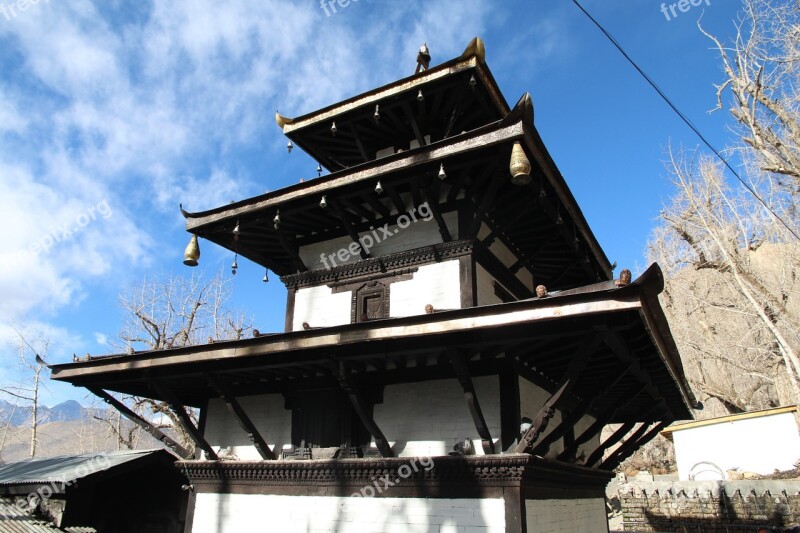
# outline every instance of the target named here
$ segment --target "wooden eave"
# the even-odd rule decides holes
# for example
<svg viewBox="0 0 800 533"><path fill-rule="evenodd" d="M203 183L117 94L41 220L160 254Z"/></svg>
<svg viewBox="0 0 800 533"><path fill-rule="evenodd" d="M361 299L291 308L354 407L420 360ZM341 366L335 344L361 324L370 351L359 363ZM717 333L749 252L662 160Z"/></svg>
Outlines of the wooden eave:
<svg viewBox="0 0 800 533"><path fill-rule="evenodd" d="M395 220L402 206L407 212L422 201L421 189L428 186L442 213L465 209L476 213L496 180L502 180L481 218L534 272L535 281L553 289L573 287L611 278L611 265L591 230L564 179L553 162L532 122L532 108L527 94L504 119L436 143L369 162L316 179L226 206L198 213L185 212L188 231L222 246L283 276L297 273L315 266L300 264L298 250L300 246L344 236L350 233L340 217L346 217L353 231L362 232ZM522 187L511 184L508 167L512 145L518 140L524 143L534 168L532 184ZM323 195L330 200L341 201L343 213L319 207ZM436 178L440 163L445 165L448 179L443 182ZM239 239L235 241L232 231L238 221L241 228ZM399 206L397 199L400 195L415 199ZM380 195L374 191L379 179L386 191ZM274 230L273 219L280 212L280 230ZM547 198L539 197L542 187L547 191Z"/></svg>
<svg viewBox="0 0 800 533"><path fill-rule="evenodd" d="M424 135L431 135L434 141L451 136L448 132L454 128L456 132L493 122L508 113L510 109L493 76L481 56L466 51L463 55L440 65L297 118L287 118L276 114L276 119L284 134L328 170L338 171L375 158L377 150L390 146L406 149L405 143L416 138L424 145ZM380 120L373 120L378 105ZM335 134L330 130L335 121L338 130ZM421 90L424 101L416 100Z"/></svg>
<svg viewBox="0 0 800 533"><path fill-rule="evenodd" d="M629 287L612 288L606 283L551 297L402 318L397 318L154 352L99 357L90 361L52 366L52 378L77 385L160 399L158 390L165 388L182 404L198 406L219 394L209 384L208 376L243 395L266 393L292 393L308 389L336 386L336 369L344 363L357 387L455 377L447 357L448 351L457 350L464 355L471 376L498 374L499 369L515 364L522 376L528 376L546 389L556 383L567 369L578 345L600 333L616 339L618 343L602 344L592 356L575 389L578 399L598 395L592 411L598 414L613 411L612 422L625 422L647 413L653 420L691 419L690 408L695 405L657 298L664 285L659 268L655 265ZM160 387L152 387L156 378Z"/></svg>

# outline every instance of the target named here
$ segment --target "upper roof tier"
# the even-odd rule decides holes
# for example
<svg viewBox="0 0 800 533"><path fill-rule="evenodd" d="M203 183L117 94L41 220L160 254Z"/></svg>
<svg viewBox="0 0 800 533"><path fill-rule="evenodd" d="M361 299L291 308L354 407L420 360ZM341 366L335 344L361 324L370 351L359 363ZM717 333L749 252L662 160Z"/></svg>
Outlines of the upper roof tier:
<svg viewBox="0 0 800 533"><path fill-rule="evenodd" d="M333 172L374 160L384 154L430 144L499 120L507 114L510 109L485 63L484 43L476 36L462 55L435 67L297 118L288 118L276 113L276 121L283 133L324 167Z"/></svg>

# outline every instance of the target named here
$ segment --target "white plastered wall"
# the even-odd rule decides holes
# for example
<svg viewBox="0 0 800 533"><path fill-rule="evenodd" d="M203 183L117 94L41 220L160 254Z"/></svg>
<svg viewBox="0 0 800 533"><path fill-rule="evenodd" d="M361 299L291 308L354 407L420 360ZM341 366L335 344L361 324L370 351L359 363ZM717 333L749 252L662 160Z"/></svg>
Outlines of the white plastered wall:
<svg viewBox="0 0 800 533"><path fill-rule="evenodd" d="M329 327L351 323L352 292L347 291L335 294L330 287L324 285L298 289L295 295L295 304L292 325L292 331L298 331L303 329L302 323L306 322L313 327Z"/></svg>
<svg viewBox="0 0 800 533"><path fill-rule="evenodd" d="M455 379L386 386L384 393L384 402L374 406L374 419L392 446L397 455L403 457L431 457L447 455L457 442L463 442L466 437L472 439L477 455L483 455L482 446L460 385ZM500 399L499 380L496 376L474 377L473 381L483 414L496 448L500 446Z"/></svg>
<svg viewBox="0 0 800 533"><path fill-rule="evenodd" d="M800 459L800 438L793 412L787 412L773 415L719 423L676 431L673 433L679 477L680 480L688 480L693 468L696 480L719 480L719 469L724 473L737 467L740 472L752 472L760 474L770 474L776 470L788 470L793 468L794 463Z"/></svg>
<svg viewBox="0 0 800 533"><path fill-rule="evenodd" d="M456 259L422 266L413 275L413 279L390 284L390 317L395 318L425 314L425 305L430 304L437 310L457 309L461 308L460 261Z"/></svg>
<svg viewBox="0 0 800 533"><path fill-rule="evenodd" d="M242 407L271 448L278 456L283 448L291 447L291 411L284 409L284 397L279 394L248 396L238 398ZM205 438L218 453L222 448L227 448L241 460L262 460L247 435L238 424L221 399L213 399L209 401L205 424Z"/></svg>
<svg viewBox="0 0 800 533"><path fill-rule="evenodd" d="M254 532L299 533L431 533L505 533L505 502L501 499L454 499L331 497L267 495L211 494L197 494L192 533L231 533Z"/></svg>
<svg viewBox="0 0 800 533"><path fill-rule="evenodd" d="M608 532L608 525L604 498L592 498L588 499L557 499L525 500L527 533L597 533Z"/></svg>

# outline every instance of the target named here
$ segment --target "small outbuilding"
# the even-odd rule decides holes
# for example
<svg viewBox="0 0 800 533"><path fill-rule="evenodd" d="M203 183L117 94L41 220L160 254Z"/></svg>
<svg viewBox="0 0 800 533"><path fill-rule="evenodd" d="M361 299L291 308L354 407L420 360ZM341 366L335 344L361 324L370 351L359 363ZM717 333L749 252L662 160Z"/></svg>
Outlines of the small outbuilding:
<svg viewBox="0 0 800 533"><path fill-rule="evenodd" d="M725 480L734 477L733 472L743 473L747 472L764 475L772 473L776 470L791 470L800 458L800 436L795 416L797 406L783 407L749 412L673 425L662 431L662 435L674 442L677 465L680 480Z"/></svg>
<svg viewBox="0 0 800 533"><path fill-rule="evenodd" d="M185 494L181 489L186 480L174 464L176 457L164 449L163 450L123 451L34 459L0 466L0 531L14 531L29 532L48 531L136 533L176 533L182 531L185 512Z"/></svg>

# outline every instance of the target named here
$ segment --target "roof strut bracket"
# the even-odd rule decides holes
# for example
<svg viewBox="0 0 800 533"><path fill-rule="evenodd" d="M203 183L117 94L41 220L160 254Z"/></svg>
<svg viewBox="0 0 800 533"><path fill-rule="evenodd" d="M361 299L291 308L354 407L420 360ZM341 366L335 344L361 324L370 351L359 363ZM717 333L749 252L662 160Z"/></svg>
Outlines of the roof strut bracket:
<svg viewBox="0 0 800 533"><path fill-rule="evenodd" d="M134 423L142 428L163 444L171 449L181 457L185 459L191 459L191 453L175 441L166 435L151 423L133 411L123 403L115 398L104 390L96 387L86 386L87 390L107 403L116 409L124 416Z"/></svg>
<svg viewBox="0 0 800 533"><path fill-rule="evenodd" d="M667 420L658 423L649 431L642 436L643 430L649 427L650 423L644 423L638 432L627 441L620 446L612 455L602 462L600 468L608 470L612 470L634 453L638 448L651 440L663 429L672 422Z"/></svg>
<svg viewBox="0 0 800 533"><path fill-rule="evenodd" d="M347 218L346 214L340 205L335 201L332 198L328 203L337 217L341 221L344 228L354 243L356 243L359 247L359 252L362 259L366 259L369 258L369 254L364 248L359 236Z"/></svg>
<svg viewBox="0 0 800 533"><path fill-rule="evenodd" d="M394 454L390 446L388 441L366 408L366 405L361 395L352 380L349 372L345 367L344 363L340 361L338 365L338 369L337 378L342 389L348 396L354 409L366 428L374 438L378 449L383 457L394 457Z"/></svg>
<svg viewBox="0 0 800 533"><path fill-rule="evenodd" d="M515 450L516 453L530 453L532 446L544 432L550 420L555 414L555 408L559 403L574 387L581 373L601 342L599 335L592 335L581 345L572 359L556 391L545 403L535 417L530 428L525 432Z"/></svg>
<svg viewBox="0 0 800 533"><path fill-rule="evenodd" d="M624 437L636 423L636 419L640 419L648 421L643 424L643 426L649 426L651 418L656 415L664 409L664 403L660 402L652 407L644 407L633 420L627 422L603 442L600 445L586 460L583 464L590 467L602 459L604 452Z"/></svg>
<svg viewBox="0 0 800 533"><path fill-rule="evenodd" d="M470 373L464 356L460 353L454 351L449 354L452 365L462 389L471 415L477 431L482 440L482 446L485 454L495 454L495 447L484 416L482 412Z"/></svg>
<svg viewBox="0 0 800 533"><path fill-rule="evenodd" d="M235 396L231 393L230 389L219 380L213 376L207 375L207 379L212 388L217 392L226 404L229 411L235 418L241 427L246 433L261 457L266 460L275 460L277 458L260 433Z"/></svg>
<svg viewBox="0 0 800 533"><path fill-rule="evenodd" d="M184 429L192 439L197 447L204 451L208 459L216 461L218 457L216 453L199 431L182 405L177 400L172 391L162 383L151 377L150 382L158 394L162 397L179 420Z"/></svg>

